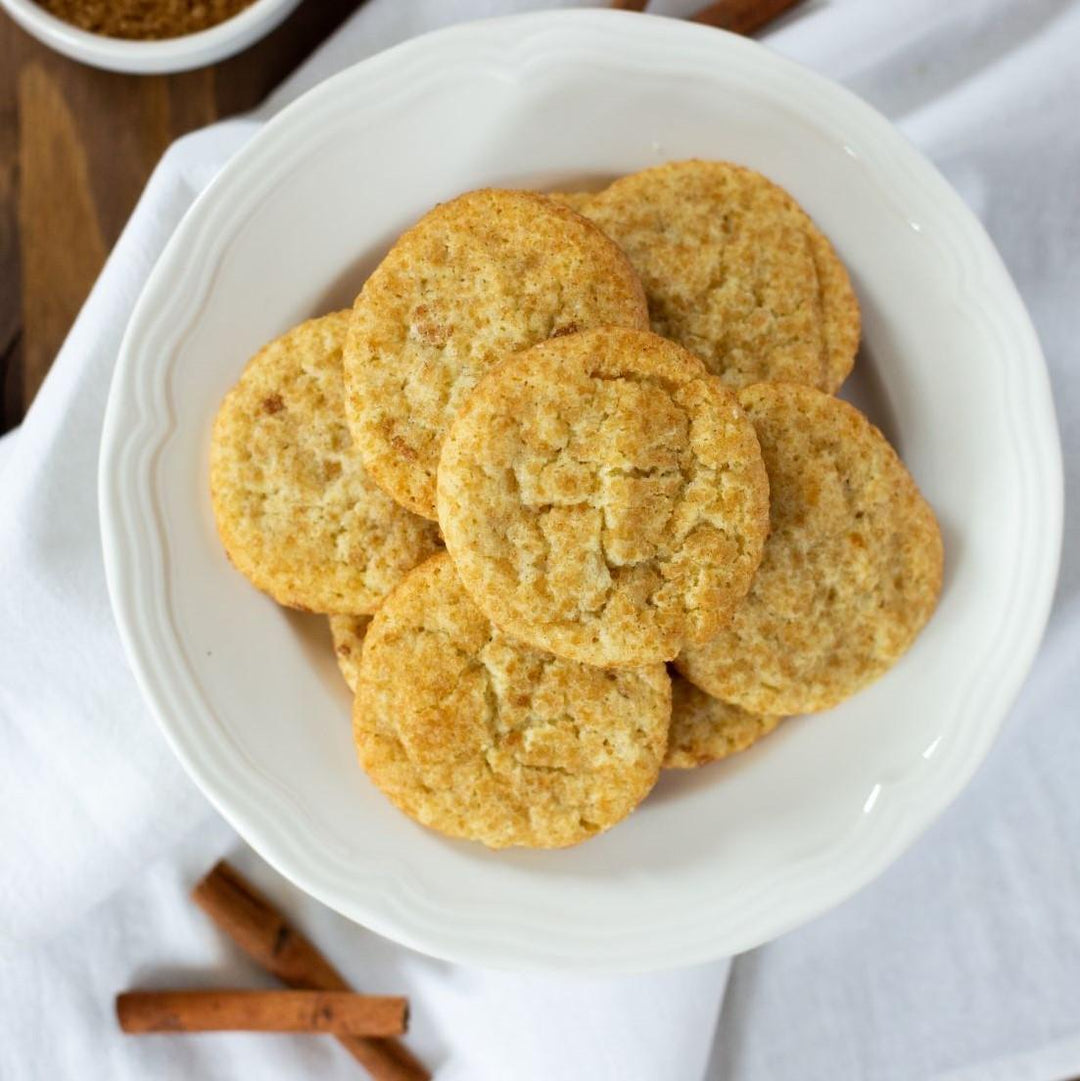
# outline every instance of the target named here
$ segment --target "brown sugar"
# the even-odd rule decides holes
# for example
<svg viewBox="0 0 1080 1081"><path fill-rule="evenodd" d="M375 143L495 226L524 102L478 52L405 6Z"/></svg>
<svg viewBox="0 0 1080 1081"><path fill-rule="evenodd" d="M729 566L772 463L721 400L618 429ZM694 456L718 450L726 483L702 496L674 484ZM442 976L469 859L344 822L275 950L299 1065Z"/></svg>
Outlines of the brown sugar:
<svg viewBox="0 0 1080 1081"><path fill-rule="evenodd" d="M146 40L173 38L207 29L232 17L251 4L254 0L38 0L39 4L53 15L85 31L116 38Z"/></svg>

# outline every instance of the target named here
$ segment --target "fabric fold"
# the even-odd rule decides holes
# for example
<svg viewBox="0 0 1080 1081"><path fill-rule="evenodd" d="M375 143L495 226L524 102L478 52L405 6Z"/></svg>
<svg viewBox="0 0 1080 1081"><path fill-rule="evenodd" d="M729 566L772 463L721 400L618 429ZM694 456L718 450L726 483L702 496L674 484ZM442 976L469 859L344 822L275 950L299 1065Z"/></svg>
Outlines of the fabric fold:
<svg viewBox="0 0 1080 1081"><path fill-rule="evenodd" d="M355 1077L356 1065L327 1041L222 1037L124 1042L111 1025L111 996L128 985L264 984L185 898L192 883L222 852L238 862L365 991L410 994L414 1008L413 1047L447 1081L474 1079L813 1081L840 1078L1041 1081L1080 1073L1080 862L1074 857L1080 817L1077 649L1080 635L1080 374L1071 356L1080 333L1080 205L1077 200L1080 3L1063 0L987 0L805 3L766 37L770 46L850 86L890 116L936 162L988 227L1030 307L1047 353L1065 444L1068 497L1063 575L1042 655L989 761L952 808L877 882L829 915L735 961L714 964L654 975L595 980L496 973L438 962L371 935L302 895L244 849L173 759L128 671L109 609L97 526L97 454L109 382L127 320L151 268L189 205L266 118L330 74L416 33L466 19L558 6L538 0L371 0L249 119L230 121L182 139L163 158L17 435L0 441L0 628L0 753L5 775L0 792L0 964L0 1076L109 1078ZM653 11L686 15L701 0L654 0Z"/></svg>

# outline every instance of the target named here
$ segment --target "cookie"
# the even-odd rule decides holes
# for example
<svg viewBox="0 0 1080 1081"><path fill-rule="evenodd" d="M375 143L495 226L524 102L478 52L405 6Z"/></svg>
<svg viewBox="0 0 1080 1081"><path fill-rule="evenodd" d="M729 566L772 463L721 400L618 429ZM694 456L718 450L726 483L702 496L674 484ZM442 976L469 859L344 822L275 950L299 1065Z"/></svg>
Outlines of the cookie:
<svg viewBox="0 0 1080 1081"><path fill-rule="evenodd" d="M481 189L438 206L400 238L357 296L345 364L350 425L371 477L401 504L427 518L435 518L435 480L439 451L448 426L480 377L502 356L556 336L601 325L648 327L647 309L639 280L622 251L593 224L559 203L534 193Z"/></svg>
<svg viewBox="0 0 1080 1081"><path fill-rule="evenodd" d="M350 690L355 693L364 638L371 620L371 615L331 615L329 621L336 659L341 673Z"/></svg>
<svg viewBox="0 0 1080 1081"><path fill-rule="evenodd" d="M825 350L825 366L821 389L830 394L835 394L852 371L859 345L861 329L861 313L848 273L826 236L810 222L808 229L808 236L820 286Z"/></svg>
<svg viewBox="0 0 1080 1081"><path fill-rule="evenodd" d="M768 485L754 431L732 393L686 350L649 332L607 328L554 339L509 358L480 382L452 426L443 449L438 472L438 511L447 547L470 594L496 626L532 645L575 660L607 667L642 665L672 659L685 642L705 642L718 632L745 595L761 555L768 524Z"/></svg>
<svg viewBox="0 0 1080 1081"><path fill-rule="evenodd" d="M781 717L755 715L711 697L678 674L672 676L672 718L667 752L663 764L664 768L694 768L729 756L746 749L773 730L780 723Z"/></svg>
<svg viewBox="0 0 1080 1081"><path fill-rule="evenodd" d="M909 647L935 608L942 582L943 544L934 514L885 437L853 406L809 388L782 384L760 384L740 391L739 400L756 428L769 476L771 495L771 532L751 590L728 626L706 645L687 649L677 661L678 671L708 693L756 714L777 715L818 711L834 706L882 675Z"/></svg>
<svg viewBox="0 0 1080 1081"><path fill-rule="evenodd" d="M436 526L399 506L372 482L353 448L344 413L341 355L351 315L341 311L303 323L263 348L251 360L222 403L214 425L210 459L211 494L218 529L229 558L242 573L281 604L300 609L327 613L372 611L400 577L439 547Z"/></svg>
<svg viewBox="0 0 1080 1081"><path fill-rule="evenodd" d="M354 708L354 732L360 760L372 781L404 812L426 826L454 837L475 839L495 849L513 845L548 848L575 844L609 828L629 813L653 787L665 752L671 709L670 680L662 664L615 673L561 659L523 645L498 631L471 601L446 554L440 554L416 569L390 594L370 624L364 644Z"/></svg>
<svg viewBox="0 0 1080 1081"><path fill-rule="evenodd" d="M620 178L599 194L559 193L552 195L594 221L626 251L646 287L653 330L689 348L729 385L739 387L763 380L786 380L835 392L852 369L858 344L860 321L858 305L846 271L829 242L789 194L757 172L725 162L687 161L670 163Z"/></svg>
<svg viewBox="0 0 1080 1081"><path fill-rule="evenodd" d="M595 194L591 192L547 192L547 197L581 214L587 215L586 211Z"/></svg>

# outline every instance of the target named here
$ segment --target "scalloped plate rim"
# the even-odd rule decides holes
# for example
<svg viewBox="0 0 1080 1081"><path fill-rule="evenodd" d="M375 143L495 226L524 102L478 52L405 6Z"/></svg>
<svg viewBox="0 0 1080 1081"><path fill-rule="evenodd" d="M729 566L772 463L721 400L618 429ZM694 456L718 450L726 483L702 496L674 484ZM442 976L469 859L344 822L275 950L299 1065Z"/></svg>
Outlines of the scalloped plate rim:
<svg viewBox="0 0 1080 1081"><path fill-rule="evenodd" d="M424 35L361 63L324 82L286 108L240 150L190 208L149 277L124 338L109 397L99 474L102 538L109 591L123 643L137 679L173 751L213 803L272 865L315 897L382 934L440 958L495 966L576 969L584 971L632 971L702 961L764 942L840 902L883 871L923 832L963 787L986 754L1030 666L1049 613L1061 543L1063 485L1060 454L1046 372L1030 320L986 233L936 171L866 104L829 81L744 40L686 24L625 13L563 11L484 20ZM842 112L875 130L919 177L953 203L948 215L980 251L979 272L1003 292L1026 369L1015 365L1009 376L1022 379L1029 420L1040 418L1039 441L1029 426L1027 451L1043 480L1041 491L1029 492L1044 527L1035 559L1029 560L1024 618L1017 620L1010 665L997 678L992 719L984 718L962 750L954 746L920 775L919 811L864 814L852 823L866 852L852 868L838 855L847 838L805 858L804 884L823 877L803 904L754 915L735 939L694 925L682 939L621 952L604 940L592 947L570 936L561 954L551 943L533 943L537 928L504 929L503 940L479 933L463 913L455 930L452 915L434 908L426 925L413 913L390 912L384 898L408 889L407 876L394 876L372 896L360 898L343 887L332 866L319 867L276 832L252 778L250 791L227 791L204 755L216 753L192 737L161 679L159 665L176 663L144 637L145 608L133 580L139 554L125 546L139 513L153 516L153 507L132 505L124 465L134 453L141 428L124 426L125 412L138 397L139 348L170 311L151 312L152 303L184 248L210 247L221 258L228 240L205 234L216 204L273 146L303 139L298 124L368 80L396 80L390 65L440 49L450 54L517 26L517 52L524 55L536 47L521 30L580 34L581 29L612 28L632 38L648 33L653 46L661 22L671 41L728 54L833 98ZM616 58L613 63L640 70L644 61ZM153 458L166 443L159 429ZM868 830L882 844L867 846ZM188 326L199 312L188 312Z"/></svg>

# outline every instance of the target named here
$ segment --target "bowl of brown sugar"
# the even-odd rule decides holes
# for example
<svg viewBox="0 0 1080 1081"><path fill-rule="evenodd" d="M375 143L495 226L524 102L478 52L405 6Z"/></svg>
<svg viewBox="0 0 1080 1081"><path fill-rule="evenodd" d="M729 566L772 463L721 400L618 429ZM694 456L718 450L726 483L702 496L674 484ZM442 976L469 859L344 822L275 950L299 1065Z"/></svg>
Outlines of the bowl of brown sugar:
<svg viewBox="0 0 1080 1081"><path fill-rule="evenodd" d="M300 0L0 0L0 4L22 28L60 53L93 66L114 71L149 74L182 71L210 64L244 49L274 28L297 6Z"/></svg>

